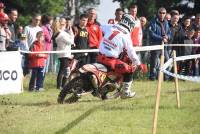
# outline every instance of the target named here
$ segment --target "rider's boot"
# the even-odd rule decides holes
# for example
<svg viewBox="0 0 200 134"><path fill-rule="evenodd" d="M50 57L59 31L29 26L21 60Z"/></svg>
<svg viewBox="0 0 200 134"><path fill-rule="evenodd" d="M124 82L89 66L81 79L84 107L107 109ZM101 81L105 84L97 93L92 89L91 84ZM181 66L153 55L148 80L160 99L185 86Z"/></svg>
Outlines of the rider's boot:
<svg viewBox="0 0 200 134"><path fill-rule="evenodd" d="M135 96L136 94L136 92L131 92L130 88L131 88L132 81L130 82L123 82L123 88L122 86L121 97L120 95L121 99L131 98Z"/></svg>

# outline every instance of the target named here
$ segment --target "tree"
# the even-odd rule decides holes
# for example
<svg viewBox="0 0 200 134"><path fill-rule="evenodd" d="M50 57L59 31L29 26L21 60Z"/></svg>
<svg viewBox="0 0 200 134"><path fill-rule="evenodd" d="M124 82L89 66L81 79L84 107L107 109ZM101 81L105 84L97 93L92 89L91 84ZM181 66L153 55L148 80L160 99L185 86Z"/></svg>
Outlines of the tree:
<svg viewBox="0 0 200 134"><path fill-rule="evenodd" d="M19 16L18 23L22 24L23 25L27 25L29 22L33 13L49 14L53 16L75 16L79 16L79 13L83 10L88 6L92 6L97 5L99 4L99 0L34 0L30 2L29 0L1 0L6 6L6 10L8 10L10 8L16 8L19 12Z"/></svg>
<svg viewBox="0 0 200 134"><path fill-rule="evenodd" d="M151 18L157 11L160 6L164 7L169 11L173 9L175 9L179 10L180 13L186 15L194 15L198 13L200 13L200 0L113 0L113 2L117 1L120 2L121 7L123 8L127 8L132 4L134 3L138 5L138 12L139 16L146 16L147 18Z"/></svg>
<svg viewBox="0 0 200 134"><path fill-rule="evenodd" d="M32 15L35 13L47 14L51 14L51 15L55 16L63 12L63 9L64 5L63 0L36 0L29 2L31 1L23 0L2 0L6 6L6 10L8 10L10 8L15 8L17 9L19 13L19 17L18 22L19 23L23 25L27 25L28 24L30 20Z"/></svg>
<svg viewBox="0 0 200 134"><path fill-rule="evenodd" d="M74 18L75 20L79 17L80 13L85 11L87 8L88 7L93 7L100 4L100 0L65 0L64 5L64 11L63 15L66 16L70 16Z"/></svg>

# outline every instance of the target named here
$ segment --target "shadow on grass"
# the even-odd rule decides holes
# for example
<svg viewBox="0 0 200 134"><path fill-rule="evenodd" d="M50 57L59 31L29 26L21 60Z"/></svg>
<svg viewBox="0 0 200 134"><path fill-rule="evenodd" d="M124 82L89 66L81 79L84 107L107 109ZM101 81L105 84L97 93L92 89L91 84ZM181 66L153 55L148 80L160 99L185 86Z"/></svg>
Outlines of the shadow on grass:
<svg viewBox="0 0 200 134"><path fill-rule="evenodd" d="M61 129L54 133L57 134L65 134L66 133L71 129L78 124L83 120L93 113L93 112L98 109L103 105L100 105L96 106L88 110L80 116L74 120L66 126L65 127Z"/></svg>
<svg viewBox="0 0 200 134"><path fill-rule="evenodd" d="M0 100L0 105L9 105L14 106L12 105L18 106L16 105L21 106L35 106L42 107L46 107L54 105L57 105L57 103L53 103L48 101L39 102L33 103L23 103L13 102L9 99L4 99Z"/></svg>
<svg viewBox="0 0 200 134"><path fill-rule="evenodd" d="M87 99L89 100L81 100L77 102L80 103L91 103L98 102L102 102L102 100L100 99L98 100L94 99L96 100L89 99L91 100Z"/></svg>
<svg viewBox="0 0 200 134"><path fill-rule="evenodd" d="M93 107L88 110L81 115L77 118L68 124L68 125L61 129L55 132L55 134L64 134L68 132L73 128L78 125L81 121L85 119L97 110L113 111L114 110L128 110L145 109L153 109L153 107L151 106L146 107L148 106L133 107L136 105L135 103L129 106L109 106L113 104L115 105L116 103L116 101L107 101L109 102L104 101L103 103ZM117 103L117 104L124 103L124 101L128 101L128 99L126 100L122 100ZM85 100L82 102L89 102L91 101L87 101ZM98 100L96 101L101 102L103 101L99 101Z"/></svg>

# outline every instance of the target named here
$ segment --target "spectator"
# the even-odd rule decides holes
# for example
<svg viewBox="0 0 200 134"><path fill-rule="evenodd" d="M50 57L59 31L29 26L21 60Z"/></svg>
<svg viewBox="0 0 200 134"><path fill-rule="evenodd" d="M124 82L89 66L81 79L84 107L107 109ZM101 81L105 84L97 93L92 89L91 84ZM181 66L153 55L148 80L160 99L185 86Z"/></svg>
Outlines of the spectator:
<svg viewBox="0 0 200 134"><path fill-rule="evenodd" d="M148 46L149 45L149 41L148 38L149 38L148 31L148 26L146 17L143 17L143 16L139 18L141 23L142 31L143 35L142 40L142 45L144 46Z"/></svg>
<svg viewBox="0 0 200 134"><path fill-rule="evenodd" d="M16 35L17 37L16 32L16 21L18 17L18 13L17 9L12 8L12 9L9 10L8 14L9 18L8 27L11 33L11 38L9 44L9 46L7 48L8 52L9 50L13 51L11 50L16 50L13 46L15 41L16 41L17 38Z"/></svg>
<svg viewBox="0 0 200 134"><path fill-rule="evenodd" d="M166 13L165 19L169 22L170 22L171 18L171 14L170 13Z"/></svg>
<svg viewBox="0 0 200 134"><path fill-rule="evenodd" d="M195 59L194 64L194 74L195 76L199 76L200 74L200 65L199 58L197 59ZM194 44L200 44L200 27L199 27L195 29L194 42ZM193 50L193 54L200 54L200 47L194 47Z"/></svg>
<svg viewBox="0 0 200 134"><path fill-rule="evenodd" d="M41 15L39 14L35 14L34 16L33 14L32 20L30 25L26 26L25 25L24 32L26 34L27 38L27 40L29 48L30 48L30 47L36 39L36 36L37 32L42 31L42 28L38 25L40 25L41 17Z"/></svg>
<svg viewBox="0 0 200 134"><path fill-rule="evenodd" d="M143 34L142 43L143 46L149 46L149 37L148 26L146 17L143 17L143 16L139 18L141 23L142 31ZM149 55L150 55L149 51L144 51L142 52L141 53L141 62L145 64L149 64L149 60L147 59L149 59Z"/></svg>
<svg viewBox="0 0 200 134"><path fill-rule="evenodd" d="M135 25L131 33L130 34L133 46L135 47L138 46L142 46L142 38L143 36L141 24L140 20L137 16L138 6L134 4L130 6L129 11L132 16L135 20ZM138 56L140 59L141 61L141 52L136 52ZM133 76L133 79L137 78L136 77L135 73Z"/></svg>
<svg viewBox="0 0 200 134"><path fill-rule="evenodd" d="M181 65L181 74L186 75L191 75L193 74L192 69L192 61L193 60L190 59L182 61L180 67ZM193 44L194 29L193 28L189 28L188 30L187 28L186 34L182 41L182 44ZM192 53L192 51L193 47L191 46L183 46L185 47L181 47L182 51L182 55L181 56L187 55L191 55Z"/></svg>
<svg viewBox="0 0 200 134"><path fill-rule="evenodd" d="M60 24L59 20L61 19L58 17L56 17L53 22L52 27L53 32L52 39L53 45L53 49L55 52L57 48L57 44L55 39L59 34ZM59 63L58 58L56 53L51 55L53 55L53 66L54 64L53 68L54 67L53 71L55 72L59 71L58 70Z"/></svg>
<svg viewBox="0 0 200 134"><path fill-rule="evenodd" d="M135 26L132 32L131 33L131 37L133 45L134 46L142 46L142 38L143 34L142 36L143 32L142 34L142 29L141 25L140 20L137 16L137 12L138 6L134 4L135 5L132 5L129 9L130 14L133 16L136 21L135 24ZM139 54L138 52L137 54Z"/></svg>
<svg viewBox="0 0 200 134"><path fill-rule="evenodd" d="M38 54L29 54L29 66L32 70L32 73L31 78L29 84L29 91L44 91L43 84L44 80L44 73L45 61L47 57L47 54L40 53ZM42 31L40 31L36 33L36 40L33 44L30 49L30 51L34 52L41 51L45 51L45 46L43 42L44 42L44 36Z"/></svg>
<svg viewBox="0 0 200 134"><path fill-rule="evenodd" d="M52 41L53 41L53 49L56 50L57 46L55 39L57 36L59 32L58 32L59 30L58 30L58 27L59 29L62 29L60 28L60 18L56 18L56 19L55 18L52 25L52 30L53 30ZM57 31L57 32L56 32Z"/></svg>
<svg viewBox="0 0 200 134"><path fill-rule="evenodd" d="M191 24L192 26L191 19L189 16L185 16L183 19L182 27L184 36L186 36L186 32L190 29L191 29Z"/></svg>
<svg viewBox="0 0 200 134"><path fill-rule="evenodd" d="M16 40L14 44L14 48L18 48L19 50L28 51L29 50L26 37L26 34L22 33L21 34L20 36L19 34L19 39ZM22 57L22 64L23 74L25 77L28 73L29 75L28 62L28 54L26 53L21 53Z"/></svg>
<svg viewBox="0 0 200 134"><path fill-rule="evenodd" d="M143 16L139 18L141 23L142 28L146 28L145 27L147 23L147 21L146 17Z"/></svg>
<svg viewBox="0 0 200 134"><path fill-rule="evenodd" d="M184 36L184 32L180 24L179 23L179 14L177 13L172 13L172 17L170 22L169 25L171 30L172 36L172 38L170 42L172 44L180 44L182 41ZM180 51L181 53L180 47L175 46L171 48L173 49L171 50L175 50L177 52L177 56L180 56Z"/></svg>
<svg viewBox="0 0 200 134"><path fill-rule="evenodd" d="M0 2L0 13L4 13L5 6L4 3Z"/></svg>
<svg viewBox="0 0 200 134"><path fill-rule="evenodd" d="M64 26L61 26L62 25L64 25L63 20L63 18L60 19L60 25L60 27L58 24L57 27L54 27L54 32L58 35L55 38L55 39L57 46L57 51L67 51L64 53L59 53L57 54L60 62L60 66L57 78L57 89L62 89L62 88L65 84L68 76L69 76L70 73L69 62L72 56L71 55L71 46L74 42L74 38L67 32L63 29L61 28Z"/></svg>
<svg viewBox="0 0 200 134"><path fill-rule="evenodd" d="M159 9L157 15L154 19L150 21L149 29L150 41L150 45L158 45L163 43L161 42L167 43L171 38L171 33L167 20L165 20L166 10L166 9L162 7L160 8ZM160 64L159 63L159 58L161 54L161 51L159 50L155 50L157 51L150 51L151 55L150 60L150 74L149 78L150 80L154 80L157 79L158 72ZM167 52L168 54L168 51Z"/></svg>
<svg viewBox="0 0 200 134"><path fill-rule="evenodd" d="M89 37L88 32L86 28L87 23L88 19L88 18L87 14L81 14L79 20L79 24L78 24L74 26L75 36L74 41L75 45L74 49L88 49L89 47ZM84 64L88 63L88 53L76 53L78 54L74 54L76 59L80 60L79 61L79 67L83 66Z"/></svg>
<svg viewBox="0 0 200 134"><path fill-rule="evenodd" d="M42 26L42 28L41 26L44 36L45 49L48 51L52 51L52 38L53 32L51 27L53 22L53 17L52 17L48 15L43 15L42 18L41 22ZM47 73L49 70L50 59L50 55L48 55L48 57L46 61L45 72Z"/></svg>
<svg viewBox="0 0 200 134"><path fill-rule="evenodd" d="M193 24L193 28L196 29L200 27L200 13L199 13L197 14L196 14L195 18L195 22Z"/></svg>
<svg viewBox="0 0 200 134"><path fill-rule="evenodd" d="M17 28L16 32L16 36L18 36L15 38L19 39L22 33L23 35L24 31L24 27L21 25L20 24Z"/></svg>
<svg viewBox="0 0 200 134"><path fill-rule="evenodd" d="M0 13L0 53L2 51L6 51L6 47L8 46L8 41L10 38L10 32L8 31L7 24L9 19L8 15L4 13Z"/></svg>
<svg viewBox="0 0 200 134"><path fill-rule="evenodd" d="M60 25L60 29L66 31L66 23L67 23L65 18L62 18L62 16L59 20Z"/></svg>
<svg viewBox="0 0 200 134"><path fill-rule="evenodd" d="M68 32L74 39L74 33L72 27L72 21L70 17L66 17L65 20L66 18L66 29L65 27L66 32Z"/></svg>
<svg viewBox="0 0 200 134"><path fill-rule="evenodd" d="M102 31L100 27L100 23L99 23L96 21L97 17L96 10L94 8L90 8L89 10L88 8L88 19L87 28L89 35L89 45L90 49L95 49L99 48L99 45L102 38ZM89 53L90 63L92 63L96 62L96 59L97 53Z"/></svg>
<svg viewBox="0 0 200 134"><path fill-rule="evenodd" d="M108 24L116 24L121 20L124 13L123 9L121 8L117 8L115 11L115 19L110 19L108 20Z"/></svg>
<svg viewBox="0 0 200 134"><path fill-rule="evenodd" d="M180 15L178 10L171 10L170 13L171 16L178 15Z"/></svg>
<svg viewBox="0 0 200 134"><path fill-rule="evenodd" d="M184 32L181 25L180 26L179 20L180 16L179 18L179 12L177 10L173 10L170 12L172 15L171 20L169 24L172 35L172 39L170 41L171 44L180 44L182 41L184 36ZM179 49L182 47L178 46L172 46L172 50L175 50L176 51L176 55L179 56L181 55L181 51L183 50ZM178 72L179 74L180 68L180 63L182 62L178 61L177 64Z"/></svg>

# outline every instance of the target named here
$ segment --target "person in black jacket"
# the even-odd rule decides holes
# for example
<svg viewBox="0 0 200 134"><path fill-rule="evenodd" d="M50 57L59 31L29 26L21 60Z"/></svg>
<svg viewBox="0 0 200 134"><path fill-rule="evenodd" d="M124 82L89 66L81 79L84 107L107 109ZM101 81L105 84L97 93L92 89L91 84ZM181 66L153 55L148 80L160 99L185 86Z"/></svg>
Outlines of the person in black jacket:
<svg viewBox="0 0 200 134"><path fill-rule="evenodd" d="M156 17L152 20L150 21L149 28L149 35L150 45L159 45L163 42L168 44L171 38L171 31L169 27L168 21L166 19L165 21L166 9L163 7L162 7L158 9L158 13ZM161 51L159 50L155 50L157 51L150 51L151 55L150 60L150 74L149 78L150 80L154 80L157 79L159 67L160 65L159 60L160 54L161 56ZM169 53L168 49L165 49L165 57L169 57L168 53Z"/></svg>
<svg viewBox="0 0 200 134"><path fill-rule="evenodd" d="M182 41L184 37L184 32L181 25L180 26L179 19L180 17L178 12L172 12L172 14L171 12L172 16L171 20L169 24L171 31L172 35L172 39L170 41L171 44L180 44ZM180 47L175 46L171 48L173 49L171 50L175 50L177 52L177 56L181 56L180 55L181 52Z"/></svg>
<svg viewBox="0 0 200 134"><path fill-rule="evenodd" d="M184 75L189 75L191 76L193 74L192 69L192 64L193 60L192 59L188 59L188 60L181 61L181 71L180 73ZM193 41L195 31L194 30L192 27L188 29L187 28L186 34L181 43L182 44L194 44L194 39ZM189 55L193 55L192 54L193 47L191 46L183 46L181 51L181 56Z"/></svg>
<svg viewBox="0 0 200 134"><path fill-rule="evenodd" d="M11 50L15 50L17 49L13 47L13 46L15 42L17 37L16 32L16 21L18 17L18 13L17 9L12 8L12 10L11 8L8 12L9 19L10 19L8 23L8 27L11 33L11 38L9 44L9 46L7 48L8 52L10 50L13 51Z"/></svg>
<svg viewBox="0 0 200 134"><path fill-rule="evenodd" d="M88 19L88 18L87 14L82 14L81 16L80 14L79 24L78 24L73 27L74 29L75 36L74 40L75 46L73 49L89 49L89 35L87 30L86 27ZM78 59L79 61L79 67L80 67L85 64L89 63L88 58L88 53L75 53L77 54L73 54L75 55L75 59Z"/></svg>

